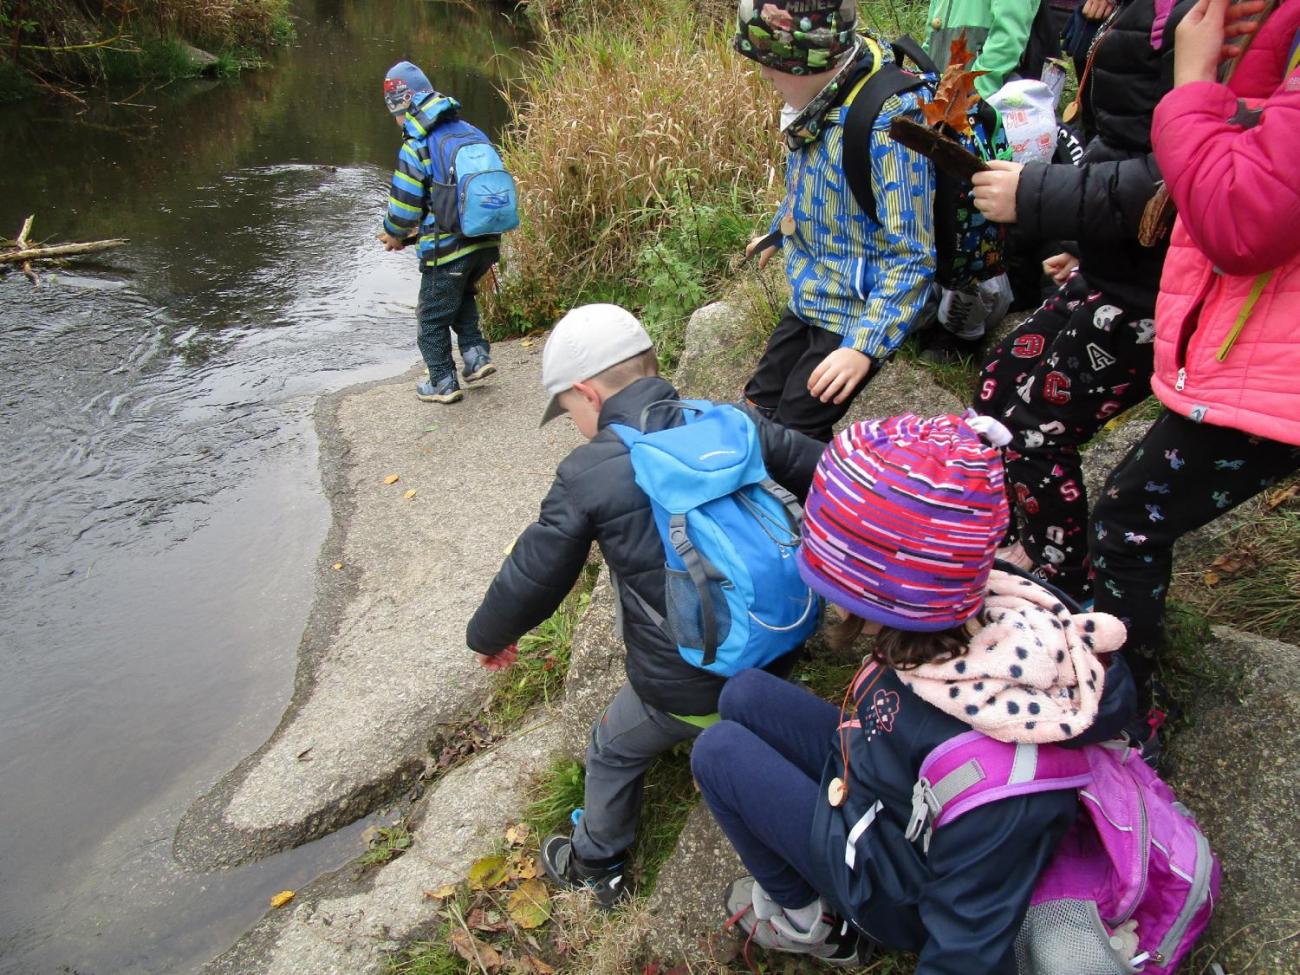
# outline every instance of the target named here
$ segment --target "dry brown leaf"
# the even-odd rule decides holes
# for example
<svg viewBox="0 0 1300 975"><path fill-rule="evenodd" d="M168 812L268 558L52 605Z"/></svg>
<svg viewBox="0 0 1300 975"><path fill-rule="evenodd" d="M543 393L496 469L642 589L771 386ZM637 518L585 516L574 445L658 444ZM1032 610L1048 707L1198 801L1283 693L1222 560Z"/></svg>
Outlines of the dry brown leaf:
<svg viewBox="0 0 1300 975"><path fill-rule="evenodd" d="M332 568L337 571L337 570L341 570L344 568L344 564L341 562L337 562L332 565Z"/></svg>
<svg viewBox="0 0 1300 975"><path fill-rule="evenodd" d="M475 938L462 928L456 928L452 933L449 940L454 951L461 957L480 966L489 973L495 972L501 967L502 961L500 954L493 946L479 939Z"/></svg>
<svg viewBox="0 0 1300 975"><path fill-rule="evenodd" d="M507 902L507 910L512 921L521 928L528 929L539 927L549 919L551 903L545 885L539 879L530 879L522 882L516 890L512 892Z"/></svg>
<svg viewBox="0 0 1300 975"><path fill-rule="evenodd" d="M541 959L533 955L527 955L521 960L526 964L528 971L536 975L554 975L556 969Z"/></svg>
<svg viewBox="0 0 1300 975"><path fill-rule="evenodd" d="M505 837L508 843L512 846L518 846L526 843L529 837L530 833L529 827L523 823L509 826L505 832Z"/></svg>
<svg viewBox="0 0 1300 975"><path fill-rule="evenodd" d="M935 128L945 125L961 134L970 134L972 130L968 114L980 98L974 86L975 79L988 72L966 70L964 66L972 61L973 57L966 45L966 39L964 31L952 44L949 65L944 71L937 86L933 100L922 105L922 111L927 124Z"/></svg>
<svg viewBox="0 0 1300 975"><path fill-rule="evenodd" d="M1300 496L1300 480L1284 488L1271 493L1266 500L1266 507L1270 510L1276 509L1280 505L1293 498Z"/></svg>
<svg viewBox="0 0 1300 975"><path fill-rule="evenodd" d="M390 474L384 478L384 485L391 485L398 482L401 476L395 473L394 474Z"/></svg>
<svg viewBox="0 0 1300 975"><path fill-rule="evenodd" d="M470 868L468 879L471 890L486 890L501 886L508 880L508 876L505 858L498 856L488 856L476 861Z"/></svg>
<svg viewBox="0 0 1300 975"><path fill-rule="evenodd" d="M405 492L403 496L405 500L411 500L415 497L417 493L417 489L410 489Z"/></svg>
<svg viewBox="0 0 1300 975"><path fill-rule="evenodd" d="M285 890L276 894L270 898L270 908L277 909L287 904L293 900L295 896L295 891L291 890Z"/></svg>
<svg viewBox="0 0 1300 975"><path fill-rule="evenodd" d="M454 884L445 884L434 890L425 890L423 893L423 898L437 902L440 902L455 894L456 888Z"/></svg>
<svg viewBox="0 0 1300 975"><path fill-rule="evenodd" d="M536 856L530 852L520 850L510 858L509 871L511 878L515 880L527 880L538 877L538 869Z"/></svg>

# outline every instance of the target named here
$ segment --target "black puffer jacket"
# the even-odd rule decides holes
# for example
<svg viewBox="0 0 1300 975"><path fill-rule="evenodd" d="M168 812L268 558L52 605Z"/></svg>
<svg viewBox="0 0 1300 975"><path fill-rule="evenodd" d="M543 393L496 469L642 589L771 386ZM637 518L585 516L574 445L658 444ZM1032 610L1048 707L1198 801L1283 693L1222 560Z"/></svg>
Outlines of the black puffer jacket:
<svg viewBox="0 0 1300 975"><path fill-rule="evenodd" d="M537 519L520 536L467 627L468 647L485 655L498 652L552 615L572 588L586 560L593 540L599 545L606 563L624 588L629 586L660 614L665 612L664 552L647 497L635 483L628 449L608 425L618 423L641 429L640 415L647 404L679 397L671 383L657 377L640 379L605 401L599 416L597 437L577 448L561 463ZM688 664L634 598L620 594L628 680L643 701L667 713L704 716L715 712L723 680ZM753 415L758 426L764 459L770 476L801 500L805 497L824 444ZM644 429L652 431L682 422L678 410L653 410Z"/></svg>
<svg viewBox="0 0 1300 975"><path fill-rule="evenodd" d="M1166 25L1160 51L1151 48L1151 33L1155 12L1153 0L1130 0L1121 7L1099 37L1081 99L1087 130L1097 132L1087 146L1081 167L1058 164L1028 164L1021 174L1016 201L1019 228L1027 237L1075 242L1081 271L1089 284L1137 315L1152 315L1168 241L1144 248L1137 240L1141 217L1161 178L1151 151L1150 132L1155 105L1172 86L1174 27L1193 0L1178 4Z"/></svg>

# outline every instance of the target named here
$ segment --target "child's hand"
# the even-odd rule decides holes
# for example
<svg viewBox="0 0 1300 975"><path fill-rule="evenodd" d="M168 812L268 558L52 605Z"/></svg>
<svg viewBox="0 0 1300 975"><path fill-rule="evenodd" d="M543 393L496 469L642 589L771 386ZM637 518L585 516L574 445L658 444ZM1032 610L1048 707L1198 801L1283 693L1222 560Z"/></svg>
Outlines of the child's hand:
<svg viewBox="0 0 1300 975"><path fill-rule="evenodd" d="M1071 254L1063 252L1049 257L1042 262L1043 271L1059 285L1064 283L1071 273L1079 264L1078 258Z"/></svg>
<svg viewBox="0 0 1300 975"><path fill-rule="evenodd" d="M768 263L777 250L776 246L769 246L759 252L758 265L760 269L765 268ZM762 241L766 239L767 235L760 235L753 238L747 245L745 249L745 255L747 259L752 256L756 248Z"/></svg>
<svg viewBox="0 0 1300 975"><path fill-rule="evenodd" d="M811 374L807 385L810 394L824 403L843 403L868 375L872 362L869 356L850 347L842 347L827 355Z"/></svg>
<svg viewBox="0 0 1300 975"><path fill-rule="evenodd" d="M379 234L377 238L384 246L387 252L398 251L404 248L406 242L392 235L385 231Z"/></svg>
<svg viewBox="0 0 1300 975"><path fill-rule="evenodd" d="M987 219L1000 223L1013 223L1017 221L1016 196L1019 179L1023 164L1004 160L993 160L988 163L989 170L976 173L972 178L974 191L972 199L976 206Z"/></svg>
<svg viewBox="0 0 1300 975"><path fill-rule="evenodd" d="M1101 21L1110 16L1114 9L1114 4L1108 0L1084 0L1081 13L1084 18L1093 21Z"/></svg>
<svg viewBox="0 0 1300 975"><path fill-rule="evenodd" d="M1176 31L1174 82L1175 87L1200 81L1214 81L1222 54L1225 36L1224 31L1228 0L1201 0L1184 16Z"/></svg>
<svg viewBox="0 0 1300 975"><path fill-rule="evenodd" d="M518 654L517 644L511 644L494 655L476 654L482 667L487 670L492 671L506 670L516 662Z"/></svg>

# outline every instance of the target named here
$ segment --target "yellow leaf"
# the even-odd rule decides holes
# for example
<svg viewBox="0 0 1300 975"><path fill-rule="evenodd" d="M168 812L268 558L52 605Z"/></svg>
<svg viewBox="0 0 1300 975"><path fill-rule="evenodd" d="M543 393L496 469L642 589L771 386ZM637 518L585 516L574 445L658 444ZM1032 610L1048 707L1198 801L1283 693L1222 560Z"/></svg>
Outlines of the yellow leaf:
<svg viewBox="0 0 1300 975"><path fill-rule="evenodd" d="M505 833L505 837L508 843L513 846L519 846L526 842L529 836L529 827L525 824L519 824L508 827Z"/></svg>
<svg viewBox="0 0 1300 975"><path fill-rule="evenodd" d="M409 489L404 493L403 498L409 501L414 498L417 493L417 489Z"/></svg>
<svg viewBox="0 0 1300 975"><path fill-rule="evenodd" d="M535 855L531 851L517 850L511 858L509 866L509 873L514 880L525 880L534 878L538 876L538 869Z"/></svg>
<svg viewBox="0 0 1300 975"><path fill-rule="evenodd" d="M529 954L525 959L532 971L537 975L554 975L556 969L541 959Z"/></svg>
<svg viewBox="0 0 1300 975"><path fill-rule="evenodd" d="M295 891L291 890L285 890L278 893L270 898L270 908L277 909L287 904L295 898Z"/></svg>
<svg viewBox="0 0 1300 975"><path fill-rule="evenodd" d="M521 928L528 929L540 927L550 918L550 900L544 884L538 879L530 879L522 882L516 890L512 892L507 902L507 911L513 922Z"/></svg>
<svg viewBox="0 0 1300 975"><path fill-rule="evenodd" d="M1207 571L1204 575L1204 581L1207 586L1216 586L1221 580L1219 574L1213 571Z"/></svg>
<svg viewBox="0 0 1300 975"><path fill-rule="evenodd" d="M341 562L335 562L332 567L335 570L341 570L344 568L344 564Z"/></svg>
<svg viewBox="0 0 1300 975"><path fill-rule="evenodd" d="M400 476L395 473L389 475L384 478L384 484L389 485L396 483L400 480Z"/></svg>
<svg viewBox="0 0 1300 975"><path fill-rule="evenodd" d="M521 340L521 347L526 348L531 348L534 344L534 340L531 338L525 338Z"/></svg>
<svg viewBox="0 0 1300 975"><path fill-rule="evenodd" d="M454 894L456 889L455 885L449 884L445 884L434 890L426 890L422 893L425 899L441 902Z"/></svg>
<svg viewBox="0 0 1300 975"><path fill-rule="evenodd" d="M471 890L486 890L500 886L506 882L508 878L505 858L498 856L488 856L476 861L470 868L468 879Z"/></svg>

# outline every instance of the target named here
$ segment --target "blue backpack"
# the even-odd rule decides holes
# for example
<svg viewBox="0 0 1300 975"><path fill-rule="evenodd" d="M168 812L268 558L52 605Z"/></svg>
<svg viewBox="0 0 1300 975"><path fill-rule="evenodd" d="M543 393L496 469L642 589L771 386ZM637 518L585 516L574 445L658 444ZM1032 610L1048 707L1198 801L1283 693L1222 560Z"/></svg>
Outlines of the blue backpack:
<svg viewBox="0 0 1300 975"><path fill-rule="evenodd" d="M802 644L817 627L821 602L799 576L794 555L800 540L802 509L794 497L769 477L763 460L758 431L752 419L737 407L701 401L666 400L652 404L642 413L641 426L652 408L682 409L684 424L647 434L618 423L610 426L629 448L636 483L649 498L666 554L666 619L628 587L627 591L677 646L687 663L724 677L750 667L763 667Z"/></svg>
<svg viewBox="0 0 1300 975"><path fill-rule="evenodd" d="M431 175L430 204L439 233L458 233L465 238L501 234L519 226L518 200L516 187L499 154L483 132L469 123L457 118L438 125L428 136Z"/></svg>

